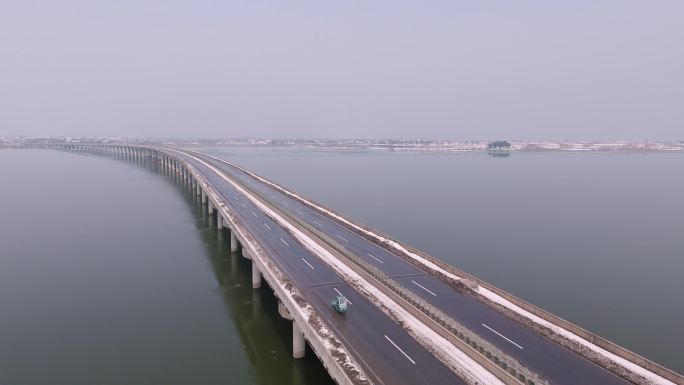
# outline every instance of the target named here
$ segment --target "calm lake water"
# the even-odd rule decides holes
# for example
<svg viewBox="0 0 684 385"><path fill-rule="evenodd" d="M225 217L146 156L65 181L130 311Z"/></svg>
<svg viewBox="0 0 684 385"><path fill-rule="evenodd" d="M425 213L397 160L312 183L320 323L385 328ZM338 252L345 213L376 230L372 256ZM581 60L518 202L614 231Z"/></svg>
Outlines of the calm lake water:
<svg viewBox="0 0 684 385"><path fill-rule="evenodd" d="M291 359L291 323L277 316L277 304L269 289L251 290L248 261L231 255L215 227L198 209L196 197L153 167L99 157L38 150L2 151L0 160L0 384L188 384L327 384L331 379L311 352L301 361ZM684 372L682 321L684 317L683 285L684 257L683 154L515 154L505 159L479 154L457 155L299 149L259 149L225 148L206 150L236 162L334 208L680 372Z"/></svg>
<svg viewBox="0 0 684 385"><path fill-rule="evenodd" d="M22 385L63 384L75 385L112 384L329 384L332 380L312 352L300 361L291 359L291 323L277 315L277 303L270 290L252 290L249 261L229 253L226 243L199 210L195 195L181 188L170 175L162 175L153 168L111 159L42 150L1 150L0 155L0 355L0 384Z"/></svg>

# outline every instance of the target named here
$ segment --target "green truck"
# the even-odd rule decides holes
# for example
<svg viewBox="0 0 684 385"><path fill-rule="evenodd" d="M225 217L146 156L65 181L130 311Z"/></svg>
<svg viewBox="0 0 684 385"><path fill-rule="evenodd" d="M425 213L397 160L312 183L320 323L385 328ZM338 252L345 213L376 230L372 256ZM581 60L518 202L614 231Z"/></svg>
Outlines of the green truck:
<svg viewBox="0 0 684 385"><path fill-rule="evenodd" d="M346 313L348 309L349 301L344 296L340 295L339 295L332 299L331 304L333 308L337 313L342 314Z"/></svg>

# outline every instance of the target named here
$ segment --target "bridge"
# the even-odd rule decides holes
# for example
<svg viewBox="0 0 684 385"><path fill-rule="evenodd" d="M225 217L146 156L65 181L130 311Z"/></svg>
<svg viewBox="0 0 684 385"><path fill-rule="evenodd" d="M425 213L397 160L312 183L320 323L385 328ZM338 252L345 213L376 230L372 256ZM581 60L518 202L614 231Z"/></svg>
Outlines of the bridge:
<svg viewBox="0 0 684 385"><path fill-rule="evenodd" d="M232 163L197 151L163 146L62 144L51 146L60 150L109 156L155 164L166 172L173 173L184 186L200 197L204 210L215 219L218 230L229 238L230 253L252 260L252 288L260 289L265 281L278 299L278 314L292 321L292 354L296 359L304 356L307 343L336 382L344 384L684 384L682 376L545 311L449 265ZM334 312L329 301L339 294L349 299L350 309L345 315Z"/></svg>

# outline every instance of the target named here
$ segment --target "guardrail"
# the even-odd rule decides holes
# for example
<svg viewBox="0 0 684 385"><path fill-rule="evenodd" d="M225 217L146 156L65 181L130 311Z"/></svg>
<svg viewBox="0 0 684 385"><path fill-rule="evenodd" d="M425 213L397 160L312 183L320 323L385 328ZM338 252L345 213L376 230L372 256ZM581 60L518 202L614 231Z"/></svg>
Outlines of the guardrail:
<svg viewBox="0 0 684 385"><path fill-rule="evenodd" d="M237 178L231 177L234 182L280 211L290 220L308 231L323 241L365 272L448 331L458 338L464 343L475 350L484 357L508 373L522 384L534 385L539 384L549 384L549 382L472 331L427 301L407 289L395 280L354 252L335 240L327 234L295 215L288 210L283 208L274 201L251 188ZM204 158L214 165L214 160Z"/></svg>

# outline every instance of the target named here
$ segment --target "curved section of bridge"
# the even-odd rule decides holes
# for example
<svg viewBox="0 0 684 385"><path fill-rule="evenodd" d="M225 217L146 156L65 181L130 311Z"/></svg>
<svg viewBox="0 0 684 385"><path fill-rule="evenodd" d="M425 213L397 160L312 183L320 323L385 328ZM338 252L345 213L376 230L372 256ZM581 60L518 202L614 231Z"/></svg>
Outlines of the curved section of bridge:
<svg viewBox="0 0 684 385"><path fill-rule="evenodd" d="M684 383L681 376L644 359L655 366L639 365L627 352L608 362L573 350L484 301L467 285L456 284L404 255L388 242L382 242L340 216L234 164L198 152L166 147L97 145L87 146L61 145L64 150L93 152L151 161L175 172L200 195L209 213L216 216L219 229L230 232L231 250L252 260L253 288L261 287L262 276L278 297L280 315L293 320L293 356L302 357L306 340L337 383L422 384L504 383L509 384L571 384ZM345 316L332 311L329 300L340 293L350 300L350 310Z"/></svg>

